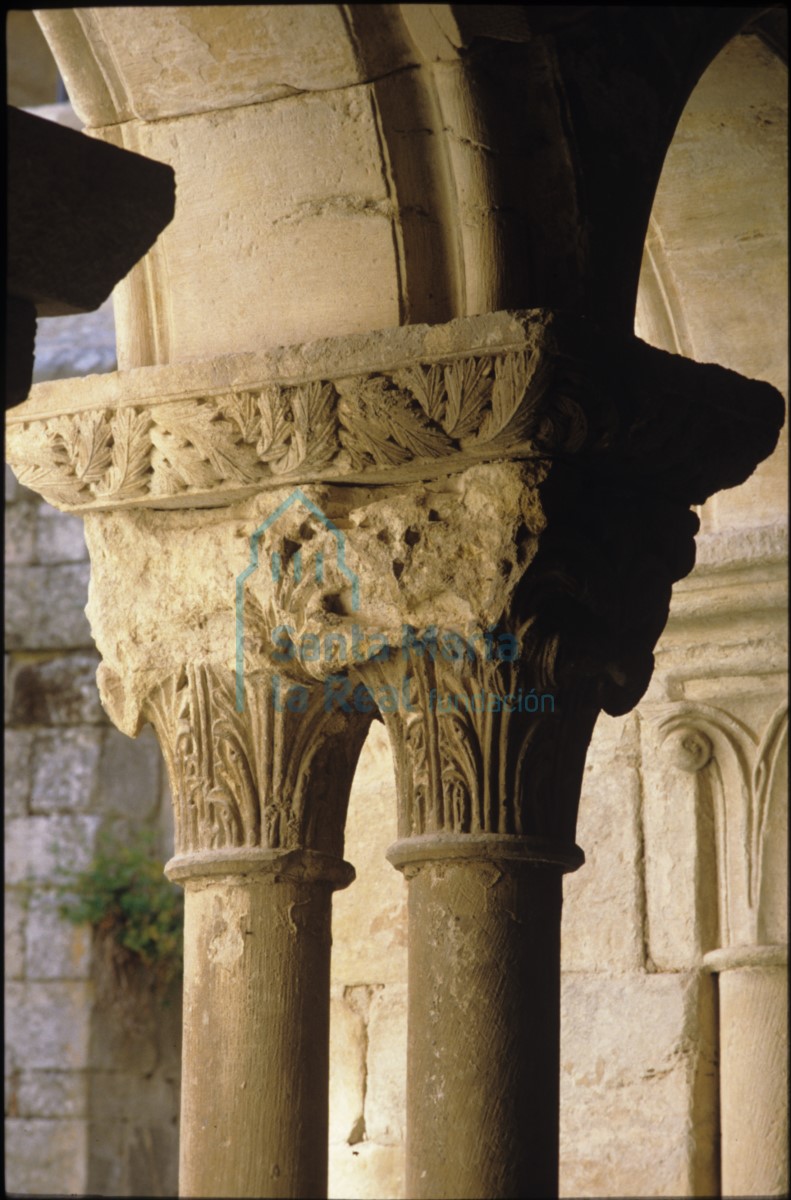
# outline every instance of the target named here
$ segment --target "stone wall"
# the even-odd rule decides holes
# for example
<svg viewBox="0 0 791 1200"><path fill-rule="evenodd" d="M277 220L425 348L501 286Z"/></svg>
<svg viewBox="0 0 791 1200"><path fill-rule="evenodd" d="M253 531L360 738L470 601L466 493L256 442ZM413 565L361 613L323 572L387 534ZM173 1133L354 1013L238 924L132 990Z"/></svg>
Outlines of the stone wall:
<svg viewBox="0 0 791 1200"><path fill-rule="evenodd" d="M134 743L112 727L101 706L95 681L98 658L85 615L89 570L81 519L58 512L17 482L6 467L6 699L5 722L6 1120L7 1188L24 1193L162 1195L175 1194L181 1020L178 994L170 995L170 1007L151 1015L145 1008L145 982L132 985L140 993L126 998L126 1008L138 1008L132 1028L121 1007L98 991L90 930L64 922L56 912L53 884L58 867L80 870L89 864L99 831L106 829L122 837L148 825L157 829L158 851L164 860L173 851L169 801L159 749L150 730ZM34 381L111 370L116 366L111 303L94 314L40 321ZM59 109L53 115L70 122L70 110Z"/></svg>

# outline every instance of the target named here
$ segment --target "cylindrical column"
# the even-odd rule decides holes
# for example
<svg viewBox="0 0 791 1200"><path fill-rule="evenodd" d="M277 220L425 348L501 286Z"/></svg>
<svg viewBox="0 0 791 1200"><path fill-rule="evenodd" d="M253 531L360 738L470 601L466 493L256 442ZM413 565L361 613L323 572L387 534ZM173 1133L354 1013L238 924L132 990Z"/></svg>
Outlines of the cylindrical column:
<svg viewBox="0 0 791 1200"><path fill-rule="evenodd" d="M450 1198L550 1197L557 1194L558 1180L560 927L563 871L581 865L582 853L574 846L569 854L557 853L537 839L491 835L436 835L401 840L387 854L409 879L409 1027L407 1077L407 1195L415 1200Z"/></svg>
<svg viewBox="0 0 791 1200"><path fill-rule="evenodd" d="M252 850L193 854L170 861L167 876L184 884L186 895L180 1170L180 1194L192 1197L326 1197L329 1045L329 997L332 890L349 884L355 875L348 863L313 852Z"/></svg>
<svg viewBox="0 0 791 1200"><path fill-rule="evenodd" d="M715 951L705 956L706 967L718 973L720 1041L721 1187L722 1196L780 1196L788 1194L788 1116L787 947L776 946L745 946Z"/></svg>

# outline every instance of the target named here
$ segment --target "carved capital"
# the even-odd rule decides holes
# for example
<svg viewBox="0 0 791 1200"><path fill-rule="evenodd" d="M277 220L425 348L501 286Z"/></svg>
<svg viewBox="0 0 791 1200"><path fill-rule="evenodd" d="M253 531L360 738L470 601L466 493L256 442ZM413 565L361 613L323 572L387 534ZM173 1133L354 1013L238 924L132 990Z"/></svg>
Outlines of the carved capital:
<svg viewBox="0 0 791 1200"><path fill-rule="evenodd" d="M339 854L339 816L324 826L315 814L343 807L321 772L348 781L365 726L378 705L391 731L401 780L401 836L446 832L556 838L571 844L584 755L597 712L628 712L647 688L674 581L692 569L698 521L688 506L743 480L775 445L784 407L772 387L603 334L584 319L537 310L459 319L442 326L414 326L252 354L42 385L8 417L8 453L20 479L58 505L84 513L93 573L88 613L103 660L102 695L120 727L134 734L143 718L155 723L169 759L181 851L303 847ZM402 660L405 633L421 642L449 635L451 650ZM305 710L278 712L270 694L276 683L304 689ZM509 655L488 653L487 637L507 640ZM387 699L408 689L414 709ZM439 708L453 694L467 698L451 711Z"/></svg>
<svg viewBox="0 0 791 1200"><path fill-rule="evenodd" d="M697 803L712 809L715 835L719 908L719 940L722 948L759 944L763 941L763 886L771 803L777 803L776 778L787 740L788 705L785 701L778 706L760 737L746 724L722 708L683 701L661 708L654 719L661 747L674 767L697 776Z"/></svg>
<svg viewBox="0 0 791 1200"><path fill-rule="evenodd" d="M595 701L585 697L584 685L559 691L536 689L540 671L532 670L529 656L518 662L490 660L481 648L453 662L430 646L420 651L411 650L406 660L370 665L361 671L382 712L393 746L399 801L399 837L403 839L440 835L495 835L505 844L510 836L573 848L579 790L586 752L598 711Z"/></svg>
<svg viewBox="0 0 791 1200"><path fill-rule="evenodd" d="M156 687L145 704L144 714L155 728L166 762L172 791L177 859L189 860L191 874L206 874L215 858L218 870L261 870L261 852L268 862L275 852L309 850L338 858L342 857L345 814L355 766L371 717L325 707L321 688L301 688L297 704L286 695L273 693L273 679L260 675L248 681L248 700L243 714L236 710L234 676L206 665L188 666Z"/></svg>

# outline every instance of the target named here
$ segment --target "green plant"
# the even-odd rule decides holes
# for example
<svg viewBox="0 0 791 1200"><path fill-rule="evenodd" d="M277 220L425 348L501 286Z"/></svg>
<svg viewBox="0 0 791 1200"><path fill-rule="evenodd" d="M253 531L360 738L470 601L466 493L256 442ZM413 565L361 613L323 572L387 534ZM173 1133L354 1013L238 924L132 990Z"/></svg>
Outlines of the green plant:
<svg viewBox="0 0 791 1200"><path fill-rule="evenodd" d="M93 928L97 945L114 972L117 983L129 986L133 974L147 974L154 988L163 990L181 974L183 959L183 892L164 877L162 862L155 856L152 831L144 830L126 842L100 835L94 857L88 868L80 872L61 869L56 893L59 915L74 924L90 924Z"/></svg>

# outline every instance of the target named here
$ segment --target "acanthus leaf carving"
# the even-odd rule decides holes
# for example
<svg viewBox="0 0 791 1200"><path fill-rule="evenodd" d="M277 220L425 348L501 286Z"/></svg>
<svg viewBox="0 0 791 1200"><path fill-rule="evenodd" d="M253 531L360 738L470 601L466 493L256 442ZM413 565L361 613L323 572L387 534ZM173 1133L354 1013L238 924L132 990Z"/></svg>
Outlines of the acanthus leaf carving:
<svg viewBox="0 0 791 1200"><path fill-rule="evenodd" d="M295 429L301 441L299 460L292 469L299 467L310 470L321 468L329 463L338 450L335 413L336 394L333 384L323 381L315 380L292 389L291 400Z"/></svg>
<svg viewBox="0 0 791 1200"><path fill-rule="evenodd" d="M422 344L447 345L447 353L415 351L415 330L403 330L403 359L399 359L400 330L389 332L381 347L391 366L360 368L361 350L354 348L355 369L345 374L338 365L330 376L314 370L315 352L300 361L299 347L266 376L218 390L215 364L206 364L206 388L175 394L171 367L162 380L166 398L156 400L158 367L114 379L120 397L97 383L93 392L109 396L105 404L61 416L37 415L52 401L51 386L30 409L8 415L8 459L22 481L55 502L78 508L141 504L159 497L221 496L273 485L303 473L333 481L369 473L398 472L413 463L429 465L446 457L442 472L505 456L522 460L579 454L591 469L629 482L649 483L685 505L745 479L756 459L772 450L782 418L782 399L769 387L716 368L676 358L631 339L614 339L587 322L556 313L491 314L492 337L475 317L475 348L461 352L457 349L466 318L432 329ZM147 411L151 424L146 432L123 410ZM328 348L331 361L346 362L336 346ZM707 397L720 390L724 399L715 406ZM198 365L189 371L191 382L201 377ZM64 403L56 390L55 407Z"/></svg>
<svg viewBox="0 0 791 1200"><path fill-rule="evenodd" d="M477 435L477 441L490 444L500 444L508 440L518 441L527 436L535 420L535 412L549 384L551 373L549 363L538 361L535 355L531 356L527 351L518 351L510 354L496 356L495 365L495 377L491 395L491 409L485 416ZM528 384L533 384L528 395Z"/></svg>
<svg viewBox="0 0 791 1200"><path fill-rule="evenodd" d="M111 465L106 476L99 481L94 490L97 497L129 498L138 495L146 489L150 470L151 441L148 434L152 421L148 412L138 413L131 409L122 409L113 418L110 426L113 442Z"/></svg>
<svg viewBox="0 0 791 1200"><path fill-rule="evenodd" d="M322 687L303 688L304 704L293 710L278 701L270 677L248 678L244 713L236 710L234 675L207 664L191 664L155 688L145 704L144 715L154 725L167 765L173 798L176 853L255 847L278 849L311 848L340 855L343 838L343 820L356 762L370 719L327 710Z"/></svg>
<svg viewBox="0 0 791 1200"><path fill-rule="evenodd" d="M254 483L258 477L254 454L251 448L240 442L239 434L233 423L223 418L217 405L209 403L197 404L185 401L158 406L152 414L156 423L151 431L151 439L158 452L185 486L206 488L225 480L232 480L242 483Z"/></svg>
<svg viewBox="0 0 791 1200"><path fill-rule="evenodd" d="M249 444L255 444L260 435L261 425L261 413L259 407L259 395L254 392L243 390L237 394L231 393L218 399L222 413L229 420L235 423L239 430L242 440Z"/></svg>
<svg viewBox="0 0 791 1200"><path fill-rule="evenodd" d="M256 450L260 460L269 464L276 463L289 455L292 427L282 387L273 384L263 387L258 402L260 421L260 430Z"/></svg>
<svg viewBox="0 0 791 1200"><path fill-rule="evenodd" d="M356 468L364 467L369 459L375 464L400 465L412 458L435 458L453 450L453 442L442 429L431 421L420 406L412 401L409 395L385 376L371 376L345 389L339 407L341 426L340 440Z"/></svg>
<svg viewBox="0 0 791 1200"><path fill-rule="evenodd" d="M446 365L444 373L447 395L447 403L443 418L443 426L448 436L461 440L473 436L480 428L482 417L487 404L491 403L492 387L492 362L486 358L467 358Z"/></svg>
<svg viewBox="0 0 791 1200"><path fill-rule="evenodd" d="M399 837L411 837L434 833L453 833L545 836L572 843L576 814L576 799L585 755L565 756L560 748L568 736L589 739L599 710L594 701L565 705L553 695L540 696L530 684L534 676L527 658L514 663L489 661L479 656L452 664L439 657L421 655L406 665L371 663L359 671L363 678L401 698L399 704L382 710L394 749L399 798ZM563 762L570 757L565 778Z"/></svg>

